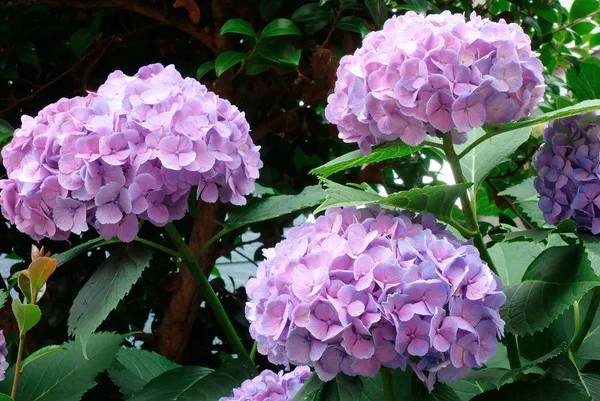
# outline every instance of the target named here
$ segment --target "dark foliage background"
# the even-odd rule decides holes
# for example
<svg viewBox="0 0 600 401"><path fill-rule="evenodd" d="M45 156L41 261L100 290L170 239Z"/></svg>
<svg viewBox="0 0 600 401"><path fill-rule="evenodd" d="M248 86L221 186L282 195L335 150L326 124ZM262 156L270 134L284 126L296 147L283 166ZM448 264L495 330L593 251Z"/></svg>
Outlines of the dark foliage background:
<svg viewBox="0 0 600 401"><path fill-rule="evenodd" d="M338 140L336 128L325 123L323 111L328 93L332 90L340 56L354 51L361 44L361 35L378 28L388 16L409 10L432 12L447 10L519 23L529 33L546 69L548 88L543 109L562 107L574 101L600 97L600 86L589 82L589 76L600 76L600 65L592 53L600 45L598 9L585 9L594 0L580 0L581 14L570 13L555 0L494 0L473 4L468 0L408 0L404 2L377 0L323 0L316 2L293 0L149 0L123 1L13 0L0 3L0 135L9 132L6 123L18 128L21 114L35 115L40 108L62 97L78 96L98 87L114 69L133 75L140 66L152 63L174 64L183 76L198 76L205 85L244 110L250 123L254 141L262 146L261 154L265 165L258 183L283 194L293 194L318 181L308 171L354 148ZM149 269L100 328L123 333L142 330L150 312L154 314L152 332L133 335L143 348L156 350L178 362L217 368L232 350L218 342L221 332L192 282L169 257L156 252ZM67 340L67 313L79 290L116 244L83 255L62 266L48 283L47 295L40 304L43 319L28 338L30 349ZM478 214L492 222L532 227L539 223L499 192L533 174L529 162L540 141L538 132L510 159L489 176L478 198ZM334 177L336 182L348 181L382 186L388 193L438 182L435 168L443 163L430 149L391 163L382 163ZM227 206L209 207L190 199L191 213L177 225L197 250L201 244L194 237L206 240L229 210ZM234 18L246 20L257 33L273 20L283 18L294 21L301 34L255 40L237 33L218 34L225 23ZM12 272L25 268L32 240L5 223L0 226L0 252L17 261ZM243 314L245 292L242 287L231 293L225 289L223 277L211 281L248 348L252 346ZM263 246L274 246L295 215L249 226ZM202 263L206 273L212 271L216 257L229 254L241 243L241 229L224 237ZM86 400L120 399L120 393L105 376L99 385L85 395ZM44 242L46 249L56 254L94 237L90 231L81 238L70 237L71 243ZM145 224L139 236L172 247L160 229ZM7 307L0 311L0 324L14 345L15 324ZM211 67L216 59L217 71L228 66L222 54L235 51L242 62L229 67L218 77ZM265 360L258 358L260 368L268 366Z"/></svg>

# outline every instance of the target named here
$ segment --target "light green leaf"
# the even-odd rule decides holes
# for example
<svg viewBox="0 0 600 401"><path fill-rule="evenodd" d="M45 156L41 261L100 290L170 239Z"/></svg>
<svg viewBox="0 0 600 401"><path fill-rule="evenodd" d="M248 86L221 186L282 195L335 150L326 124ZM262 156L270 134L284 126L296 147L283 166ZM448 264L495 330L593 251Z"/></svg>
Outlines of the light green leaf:
<svg viewBox="0 0 600 401"><path fill-rule="evenodd" d="M505 196L510 196L514 198L519 201L527 200L533 198L537 198L538 194L534 186L534 181L535 177L530 177L520 183L510 187L498 193L498 195Z"/></svg>
<svg viewBox="0 0 600 401"><path fill-rule="evenodd" d="M40 321L41 317L41 312L40 308L36 305L32 304L22 304L19 298L14 298L12 302L12 310L18 325L21 336L28 331L33 327Z"/></svg>
<svg viewBox="0 0 600 401"><path fill-rule="evenodd" d="M419 151L422 147L421 145L414 147L407 145L399 141L393 141L373 149L370 155L365 155L359 150L355 150L330 161L323 165L312 170L310 173L326 178L335 173L346 170L350 168L357 167L372 163L376 163L387 160L400 158Z"/></svg>
<svg viewBox="0 0 600 401"><path fill-rule="evenodd" d="M56 259L57 267L59 267L65 263L71 260L82 253L87 251L103 240L103 239L99 237L94 239L93 239L84 243L74 247L62 253L52 255L52 258Z"/></svg>
<svg viewBox="0 0 600 401"><path fill-rule="evenodd" d="M593 0L575 0L572 4L570 9L569 16L571 22L587 16L594 12L600 7L600 2Z"/></svg>
<svg viewBox="0 0 600 401"><path fill-rule="evenodd" d="M87 340L108 315L129 292L131 288L140 277L144 269L148 267L152 256L152 249L136 243L131 243L120 247L110 255L94 273L79 292L70 310L68 321L69 333L80 339L84 345L84 351Z"/></svg>
<svg viewBox="0 0 600 401"><path fill-rule="evenodd" d="M466 180L474 183L473 190L476 190L483 180L492 169L508 159L529 137L531 132L531 128L523 128L512 131L501 136L493 137L484 141L463 156L460 161ZM465 144L457 146L457 153L460 153L476 140L482 137L486 134L483 129L479 128L469 132L468 136L468 140Z"/></svg>
<svg viewBox="0 0 600 401"><path fill-rule="evenodd" d="M540 229L535 229L515 231L510 232L501 235L502 239L507 242L513 241L527 241L540 242L544 240L552 233L553 233L554 229L550 228L538 228Z"/></svg>
<svg viewBox="0 0 600 401"><path fill-rule="evenodd" d="M232 389L239 387L243 381L257 375L256 368L248 362L236 358L225 362L220 369L211 372L210 369L196 366L186 366L170 370L155 378L140 390L134 393L130 398L136 401L218 401L221 397L232 396Z"/></svg>
<svg viewBox="0 0 600 401"><path fill-rule="evenodd" d="M519 335L536 332L544 329L587 292L600 284L600 279L594 273L585 255L583 245L556 246L545 250L532 262L523 276L522 283L505 287L504 291L507 297L506 303L501 307L500 312L506 323L506 330Z"/></svg>
<svg viewBox="0 0 600 401"><path fill-rule="evenodd" d="M246 54L238 52L232 51L225 51L220 54L215 61L215 70L217 77L223 74L225 71L244 60L246 56Z"/></svg>
<svg viewBox="0 0 600 401"><path fill-rule="evenodd" d="M589 396L583 390L579 389L564 381L546 379L541 381L533 382L527 382L521 381L505 385L498 390L490 390L472 398L472 401L505 401L509 400L520 401L583 401L591 401Z"/></svg>
<svg viewBox="0 0 600 401"><path fill-rule="evenodd" d="M223 35L227 33L237 33L257 38L257 36L252 25L248 22L242 19L238 18L233 18L235 19L230 19L225 22L222 27L220 31L220 35Z"/></svg>
<svg viewBox="0 0 600 401"><path fill-rule="evenodd" d="M324 20L328 21L334 18L334 13L330 6L323 6L318 3L309 3L299 7L292 15L291 18L292 21L301 22L313 20Z"/></svg>
<svg viewBox="0 0 600 401"><path fill-rule="evenodd" d="M6 291L2 289L0 289L0 309L3 307L8 297L8 295Z"/></svg>
<svg viewBox="0 0 600 401"><path fill-rule="evenodd" d="M328 180L323 180L326 187L327 197L325 201L315 212L333 207L355 206L373 204L377 204L415 211L422 212L432 213L441 219L448 218L457 199L462 194L472 185L470 184L428 186L421 188L416 188L406 191L401 191L385 197L369 192L338 184Z"/></svg>
<svg viewBox="0 0 600 401"><path fill-rule="evenodd" d="M116 359L108 370L108 375L126 398L131 394L139 390L152 380L166 372L180 367L180 365L171 361L159 354L134 348L120 348L116 356ZM206 369L206 375L212 370Z"/></svg>
<svg viewBox="0 0 600 401"><path fill-rule="evenodd" d="M491 257L497 269L503 285L511 285L520 283L524 273L529 265L544 249L544 245L528 242L515 242L513 243L497 243L488 250Z"/></svg>
<svg viewBox="0 0 600 401"><path fill-rule="evenodd" d="M37 350L27 357L23 362L20 369L25 369L26 366L40 358L53 353L57 352L66 351L67 349L66 347L59 345L50 345Z"/></svg>
<svg viewBox="0 0 600 401"><path fill-rule="evenodd" d="M212 70L215 69L215 60L211 60L204 63L199 66L196 73L196 78L199 82L203 76Z"/></svg>
<svg viewBox="0 0 600 401"><path fill-rule="evenodd" d="M589 21L583 21L576 24L571 27L574 31L580 35L584 35L589 33L593 31L596 27L596 24L593 23Z"/></svg>
<svg viewBox="0 0 600 401"><path fill-rule="evenodd" d="M348 16L340 19L336 27L337 28L343 30L359 33L364 36L370 31L368 23L363 19L359 17L353 16Z"/></svg>
<svg viewBox="0 0 600 401"><path fill-rule="evenodd" d="M84 358L81 341L75 341L64 344L65 351L50 353L30 364L24 371L20 379L16 399L20 401L79 401L85 392L97 384L95 380L97 374L105 370L114 359L123 337L112 333L98 333L91 336L87 345L88 359ZM0 391L9 393L14 373L14 365L8 370L6 380L0 383Z"/></svg>
<svg viewBox="0 0 600 401"><path fill-rule="evenodd" d="M555 358L565 351L568 345L567 343L563 343L555 349L549 353L526 364L503 375L499 383L500 387L510 379L534 366L538 365L551 359Z"/></svg>
<svg viewBox="0 0 600 401"><path fill-rule="evenodd" d="M466 380L462 380L457 382L448 383L448 385L455 393L461 401L468 401L477 395L481 394L488 390L497 388L493 384L489 383L482 383L471 381Z"/></svg>
<svg viewBox="0 0 600 401"><path fill-rule="evenodd" d="M484 126L485 132L496 134L515 130L540 124L546 123L550 121L561 119L575 115L591 112L600 109L600 100L587 100L577 104L540 115L539 116L526 118L516 122L512 122L500 125L490 126ZM586 2L589 0L580 0Z"/></svg>
<svg viewBox="0 0 600 401"><path fill-rule="evenodd" d="M277 19L270 22L262 31L261 35L263 38L268 37L280 36L289 35L296 35L301 36L301 33L297 26L291 21L287 19Z"/></svg>
<svg viewBox="0 0 600 401"><path fill-rule="evenodd" d="M586 252L587 256L590 261L592 268L596 274L600 275L600 238L594 235L588 234L581 234L580 237L583 242Z"/></svg>
<svg viewBox="0 0 600 401"><path fill-rule="evenodd" d="M225 228L232 230L239 227L256 222L268 220L317 205L325 198L325 191L319 186L307 186L299 195L283 195L266 197L253 201L248 205L236 208L232 211L225 223Z"/></svg>

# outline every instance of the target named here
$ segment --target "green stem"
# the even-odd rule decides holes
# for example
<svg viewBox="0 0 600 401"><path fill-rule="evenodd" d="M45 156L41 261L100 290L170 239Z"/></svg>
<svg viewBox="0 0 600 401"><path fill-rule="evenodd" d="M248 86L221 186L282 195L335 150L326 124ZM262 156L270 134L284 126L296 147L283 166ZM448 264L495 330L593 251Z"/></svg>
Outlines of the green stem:
<svg viewBox="0 0 600 401"><path fill-rule="evenodd" d="M520 355L518 345L518 341L516 335L509 333L505 333L505 341L508 355L509 363L511 370L517 369L521 367Z"/></svg>
<svg viewBox="0 0 600 401"><path fill-rule="evenodd" d="M136 236L134 240L138 242L149 246L159 250L172 256L179 258L181 257L179 253L173 250L161 245L145 239Z"/></svg>
<svg viewBox="0 0 600 401"><path fill-rule="evenodd" d="M581 324L581 320L580 311L579 301L575 301L574 305L573 303L574 313L574 330L576 333L579 329Z"/></svg>
<svg viewBox="0 0 600 401"><path fill-rule="evenodd" d="M250 354L250 361L251 359L252 363L255 363L255 360L257 352L258 342L256 341L254 341Z"/></svg>
<svg viewBox="0 0 600 401"><path fill-rule="evenodd" d="M16 361L15 370L12 388L11 394L11 398L16 401L16 396L19 380L22 372L21 369L21 365L25 340L25 332L19 336L19 341L17 357Z"/></svg>
<svg viewBox="0 0 600 401"><path fill-rule="evenodd" d="M226 338L240 358L251 360L224 309L221 303L199 265L197 260L180 235L173 223L169 223L165 227L167 233L178 250L181 257L203 293L206 301L211 309L224 332ZM211 243L217 240L212 240L221 233L219 233L209 241Z"/></svg>
<svg viewBox="0 0 600 401"><path fill-rule="evenodd" d="M573 359L579 348L586 337L591 327L597 312L598 308L600 304L600 287L596 287L593 291L589 306L584 318L574 336L569 347L569 353L572 359Z"/></svg>
<svg viewBox="0 0 600 401"><path fill-rule="evenodd" d="M198 257L205 251L214 243L224 236L224 235L228 234L231 230L227 228L223 228L223 229L211 238L203 245L201 249L196 252L195 255L196 259Z"/></svg>
<svg viewBox="0 0 600 401"><path fill-rule="evenodd" d="M383 401L395 401L394 395L393 386L393 370L388 368L382 368L381 373L383 392Z"/></svg>

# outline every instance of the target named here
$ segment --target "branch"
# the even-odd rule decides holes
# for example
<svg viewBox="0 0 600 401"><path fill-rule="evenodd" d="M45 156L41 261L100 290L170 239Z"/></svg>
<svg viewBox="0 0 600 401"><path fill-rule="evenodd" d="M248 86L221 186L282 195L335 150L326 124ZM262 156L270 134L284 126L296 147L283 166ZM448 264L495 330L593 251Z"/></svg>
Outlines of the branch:
<svg viewBox="0 0 600 401"><path fill-rule="evenodd" d="M182 31L192 36L210 49L214 48L214 39L212 34L203 30L198 30L198 26L192 23L189 19L181 17L168 17L161 11L155 8L147 6L136 0L105 0L89 1L55 0L15 0L10 4L2 6L3 8L14 7L21 7L33 4L41 4L50 6L74 8L84 9L105 8L111 8L122 9L142 15L154 20Z"/></svg>

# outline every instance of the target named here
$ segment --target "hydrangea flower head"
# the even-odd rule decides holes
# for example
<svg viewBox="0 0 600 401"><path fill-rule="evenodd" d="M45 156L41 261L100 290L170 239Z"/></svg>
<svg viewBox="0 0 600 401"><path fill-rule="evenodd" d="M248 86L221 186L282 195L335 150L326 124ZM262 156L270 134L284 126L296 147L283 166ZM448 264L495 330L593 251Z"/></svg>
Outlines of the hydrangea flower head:
<svg viewBox="0 0 600 401"><path fill-rule="evenodd" d="M532 54L530 39L518 25L501 20L497 23L472 15L468 22L463 15L446 12L425 16L411 12L387 20L382 30L369 33L365 38L362 46L352 55L346 55L341 59L334 93L329 96L325 115L330 122L337 125L342 139L346 142L357 143L365 153L370 153L371 146L399 138L409 145L417 145L425 140L426 132L434 136L436 131L453 133L456 141L466 140L464 133L485 124L498 124L519 119L527 115L540 101L544 92L541 62Z"/></svg>
<svg viewBox="0 0 600 401"><path fill-rule="evenodd" d="M262 165L258 151L249 135L249 126L243 114L226 100L220 98L194 79L181 77L174 67L155 64L141 68L135 76L128 76L119 71L113 72L97 92L71 99L63 99L44 108L35 118L23 116L21 128L16 130L12 142L1 151L9 179L0 181L2 214L21 231L38 240L44 237L63 240L71 233L79 234L93 225L105 239L117 236L124 241L132 241L137 234L138 219L147 220L158 226L183 217L187 209L188 194L194 185L198 188L197 196L207 202L223 201L239 205L246 203L244 196L254 191L254 182Z"/></svg>
<svg viewBox="0 0 600 401"><path fill-rule="evenodd" d="M6 357L8 354L8 350L6 345L6 341L2 330L0 330L0 381L3 381L5 379L6 365Z"/></svg>
<svg viewBox="0 0 600 401"><path fill-rule="evenodd" d="M556 224L562 220L571 218L578 226L589 230L594 234L600 234L600 116L593 113L585 115L581 115L551 122L543 133L544 142L534 158L534 166L539 174L534 183L536 189L540 196L539 207L543 213L545 220L550 224Z"/></svg>
<svg viewBox="0 0 600 401"><path fill-rule="evenodd" d="M219 401L291 401L310 375L310 369L305 366L299 366L294 370L285 374L283 372L275 373L269 370L264 370L257 377L243 382L241 387L233 390L233 397L222 397Z"/></svg>
<svg viewBox="0 0 600 401"><path fill-rule="evenodd" d="M382 366L405 369L408 364L431 389L435 381L452 381L465 377L471 368L479 367L494 355L496 348L496 336L502 336L504 323L497 312L505 300L499 279L480 258L477 250L472 245L457 240L430 215L415 216L374 207L359 209L352 207L341 209L329 209L313 223L307 222L290 230L285 240L265 252L266 259L259 265L256 278L251 278L246 286L249 298L246 308L246 316L251 323L250 334L257 340L259 352L266 354L272 363L313 366L322 380L331 380L340 372L350 375L375 376Z"/></svg>

